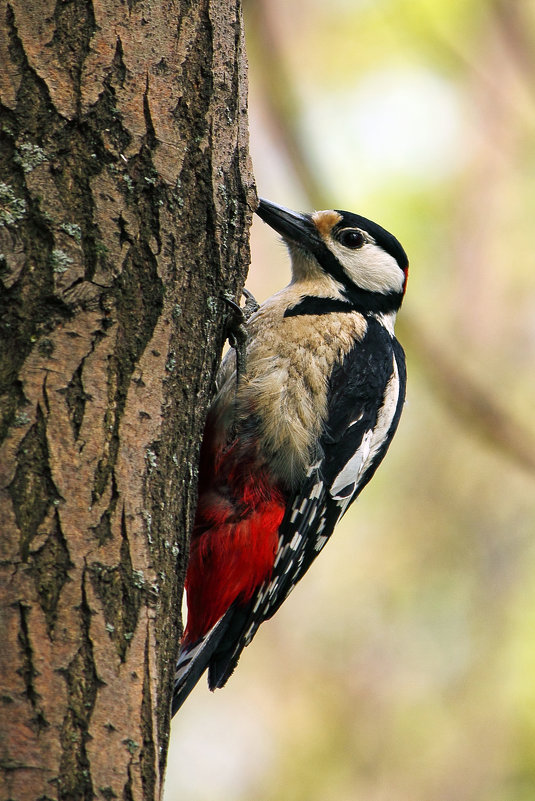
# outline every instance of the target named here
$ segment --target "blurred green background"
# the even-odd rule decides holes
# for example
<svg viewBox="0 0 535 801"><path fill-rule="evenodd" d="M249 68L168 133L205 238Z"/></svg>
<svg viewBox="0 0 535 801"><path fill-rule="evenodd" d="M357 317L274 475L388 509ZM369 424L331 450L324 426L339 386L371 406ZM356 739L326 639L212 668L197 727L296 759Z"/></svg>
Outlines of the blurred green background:
<svg viewBox="0 0 535 801"><path fill-rule="evenodd" d="M409 381L406 409L390 452L371 484L344 518L331 542L274 619L263 625L225 689L210 695L203 679L173 723L165 801L535 801L535 3L528 0L251 0L246 5L250 84L251 151L260 195L298 210L337 207L360 213L384 225L402 240L411 261L409 287L396 330L407 351ZM257 220L253 228L252 265L247 285L261 301L288 282L286 251L269 228Z"/></svg>

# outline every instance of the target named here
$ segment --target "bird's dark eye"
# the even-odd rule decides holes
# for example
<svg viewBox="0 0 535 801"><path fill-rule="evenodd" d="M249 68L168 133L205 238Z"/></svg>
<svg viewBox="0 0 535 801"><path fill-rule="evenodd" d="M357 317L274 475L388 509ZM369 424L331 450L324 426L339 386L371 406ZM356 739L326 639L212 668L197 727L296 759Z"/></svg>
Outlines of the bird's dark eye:
<svg viewBox="0 0 535 801"><path fill-rule="evenodd" d="M357 229L346 229L341 231L338 237L341 244L346 247L352 249L357 249L363 246L365 239L363 233Z"/></svg>

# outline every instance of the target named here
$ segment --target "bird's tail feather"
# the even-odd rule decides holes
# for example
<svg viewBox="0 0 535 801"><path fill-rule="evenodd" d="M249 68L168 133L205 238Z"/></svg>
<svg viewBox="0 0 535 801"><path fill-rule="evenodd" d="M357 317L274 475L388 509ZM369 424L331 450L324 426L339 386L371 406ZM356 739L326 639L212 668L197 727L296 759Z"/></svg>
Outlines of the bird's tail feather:
<svg viewBox="0 0 535 801"><path fill-rule="evenodd" d="M238 662L242 652L258 628L258 624L251 625L251 611L253 603L243 605L234 605L227 612L228 619L225 632L225 638L221 640L210 661L208 672L208 683L211 690L223 687L231 676Z"/></svg>
<svg viewBox="0 0 535 801"><path fill-rule="evenodd" d="M194 644L183 646L179 654L176 668L172 707L172 717L177 712L207 668L212 657L228 628L230 609L204 636Z"/></svg>

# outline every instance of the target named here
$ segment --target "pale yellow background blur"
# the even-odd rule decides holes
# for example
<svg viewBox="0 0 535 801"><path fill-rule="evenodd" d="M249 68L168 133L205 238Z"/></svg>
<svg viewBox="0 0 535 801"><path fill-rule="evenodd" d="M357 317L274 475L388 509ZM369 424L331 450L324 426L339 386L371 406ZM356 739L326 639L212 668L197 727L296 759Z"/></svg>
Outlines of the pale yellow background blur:
<svg viewBox="0 0 535 801"><path fill-rule="evenodd" d="M265 0L248 0L251 146L259 194L289 207L310 211L315 205L346 209L372 218L392 231L404 244L411 262L408 292L397 332L406 348L409 374L407 402L400 428L383 466L336 530L335 536L272 622L263 625L225 689L209 694L204 678L174 720L165 801L535 801L535 2L529 0ZM251 272L247 285L261 301L288 281L286 251L269 228L256 220L253 230ZM317 186L305 187L308 170ZM295 171L300 151L305 166Z"/></svg>

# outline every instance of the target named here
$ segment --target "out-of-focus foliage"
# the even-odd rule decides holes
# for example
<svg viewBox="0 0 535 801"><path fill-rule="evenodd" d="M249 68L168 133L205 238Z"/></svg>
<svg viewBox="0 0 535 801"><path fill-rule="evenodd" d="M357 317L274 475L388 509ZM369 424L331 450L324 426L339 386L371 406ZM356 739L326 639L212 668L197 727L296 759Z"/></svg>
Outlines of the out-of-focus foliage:
<svg viewBox="0 0 535 801"><path fill-rule="evenodd" d="M251 144L260 195L303 211L312 205L288 155L284 126L267 94L270 88L265 44L289 83L274 89L291 94L291 113L304 158L319 185L324 207L346 208L378 220L402 239L411 259L411 276L398 331L406 334L409 375L408 400L399 431L384 464L316 563L271 623L264 624L226 688L211 697L203 682L185 705L173 727L166 801L450 801L533 801L535 797L535 473L525 466L516 444L495 440L492 422L478 427L478 396L461 416L455 400L463 394L463 378L474 380L486 399L504 413L495 423L507 441L510 423L524 428L526 448L535 436L535 251L533 245L535 210L535 3L531 0L298 0L249 0ZM262 300L288 280L288 259L270 229L257 222L253 232L253 261L248 287ZM417 347L421 331L461 372L446 373L431 351Z"/></svg>

